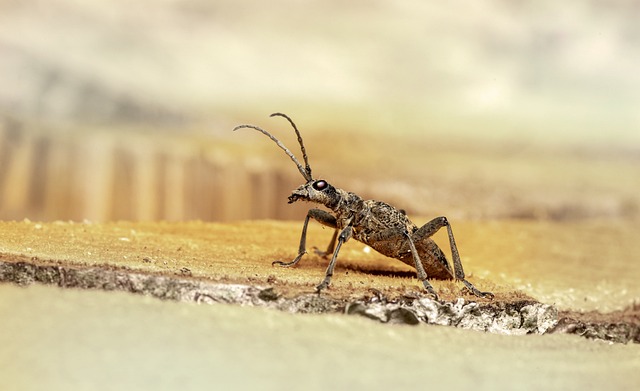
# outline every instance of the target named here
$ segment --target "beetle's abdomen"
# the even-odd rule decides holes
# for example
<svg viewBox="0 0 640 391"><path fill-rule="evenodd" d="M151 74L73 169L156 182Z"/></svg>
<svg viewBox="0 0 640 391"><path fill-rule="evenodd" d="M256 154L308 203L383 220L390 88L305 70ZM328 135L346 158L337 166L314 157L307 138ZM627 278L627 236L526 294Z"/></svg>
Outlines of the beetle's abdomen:
<svg viewBox="0 0 640 391"><path fill-rule="evenodd" d="M427 274L428 278L444 280L453 279L453 273L444 253L432 239L428 238L423 238L421 241L414 243L418 252L422 264ZM415 268L414 261L407 242L406 247L406 252L403 252L401 257L397 259L410 266Z"/></svg>

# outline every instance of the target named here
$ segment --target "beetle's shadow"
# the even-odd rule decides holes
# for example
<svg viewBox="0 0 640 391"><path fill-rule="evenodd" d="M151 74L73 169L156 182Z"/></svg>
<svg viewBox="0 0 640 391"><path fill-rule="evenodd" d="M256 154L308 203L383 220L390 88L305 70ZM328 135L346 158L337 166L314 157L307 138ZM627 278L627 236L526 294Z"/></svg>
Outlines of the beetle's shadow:
<svg viewBox="0 0 640 391"><path fill-rule="evenodd" d="M346 271L352 271L361 273L369 275L405 278L416 278L416 271L396 270L389 270L379 269L365 268L352 265L347 266L343 266Z"/></svg>

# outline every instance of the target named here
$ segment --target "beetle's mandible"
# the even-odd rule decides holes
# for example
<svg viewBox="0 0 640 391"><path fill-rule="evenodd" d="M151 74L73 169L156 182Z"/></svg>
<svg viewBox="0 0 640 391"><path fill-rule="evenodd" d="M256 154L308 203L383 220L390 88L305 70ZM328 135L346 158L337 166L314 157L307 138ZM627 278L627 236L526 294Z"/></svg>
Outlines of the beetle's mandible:
<svg viewBox="0 0 640 391"><path fill-rule="evenodd" d="M314 179L302 138L298 129L290 117L281 113L274 113L270 117L279 116L287 120L294 129L303 155L304 165L280 141L267 131L255 125L239 125L233 129L249 128L259 131L271 139L291 158L306 181L306 183L295 189L288 199L289 203L300 201L309 201L323 205L334 213L314 208L309 210L304 222L297 256L290 262L275 261L273 264L287 267L296 265L306 252L306 239L308 222L311 218L335 230L325 255L332 254L324 279L316 288L318 293L329 286L341 246L352 237L386 256L397 259L415 268L419 279L427 291L437 299L437 294L427 278L448 280L452 279L462 281L468 290L476 296L492 298L493 294L489 292L482 292L465 279L465 275L451 227L446 217L438 217L419 227L412 223L403 211L381 201L365 200L353 193L334 187L323 179ZM444 226L447 230L453 261L453 270L443 252L430 237Z"/></svg>

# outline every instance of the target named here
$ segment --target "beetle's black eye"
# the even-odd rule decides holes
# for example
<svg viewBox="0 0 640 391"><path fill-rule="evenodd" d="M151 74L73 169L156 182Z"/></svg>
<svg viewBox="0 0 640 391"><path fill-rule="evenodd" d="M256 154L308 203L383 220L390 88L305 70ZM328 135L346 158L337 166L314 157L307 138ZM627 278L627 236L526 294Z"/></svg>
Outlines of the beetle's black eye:
<svg viewBox="0 0 640 391"><path fill-rule="evenodd" d="M312 185L315 190L319 190L320 191L324 190L328 187L328 183L326 181L322 180L319 180L315 182Z"/></svg>

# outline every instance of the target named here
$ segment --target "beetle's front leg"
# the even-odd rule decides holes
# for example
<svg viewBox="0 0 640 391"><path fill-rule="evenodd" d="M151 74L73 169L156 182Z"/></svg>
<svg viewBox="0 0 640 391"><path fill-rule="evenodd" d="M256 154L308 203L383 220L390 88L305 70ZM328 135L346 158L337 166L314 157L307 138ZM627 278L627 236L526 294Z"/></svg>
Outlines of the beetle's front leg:
<svg viewBox="0 0 640 391"><path fill-rule="evenodd" d="M310 218L313 218L322 224L333 228L337 228L337 222L334 216L327 212L319 209L310 209L308 212L304 222L297 256L290 262L274 261L271 265L277 265L285 267L295 266L300 260L305 253L306 255L306 244L307 228Z"/></svg>
<svg viewBox="0 0 640 391"><path fill-rule="evenodd" d="M351 238L352 234L352 227L347 225L341 232L338 238L338 241L331 260L326 271L324 280L316 287L317 294L321 292L321 291L329 286L331 278L333 274L339 251L343 243L347 241Z"/></svg>
<svg viewBox="0 0 640 391"><path fill-rule="evenodd" d="M314 247L314 253L319 256L325 258L334 252L336 243L337 237L339 230L336 228L333 233L332 237L325 251L320 250L316 247Z"/></svg>

